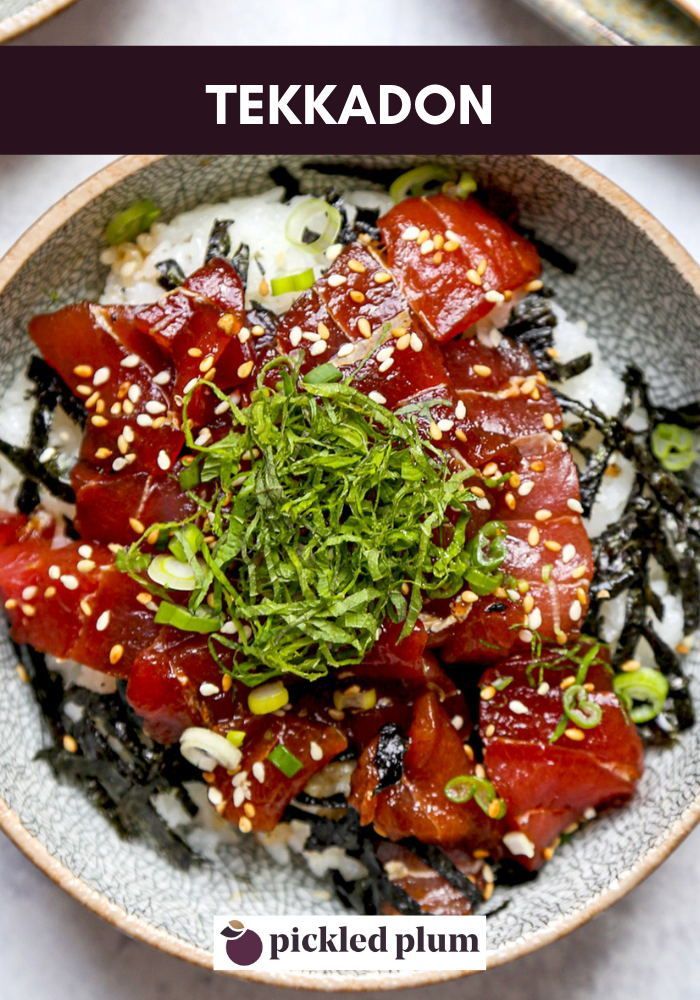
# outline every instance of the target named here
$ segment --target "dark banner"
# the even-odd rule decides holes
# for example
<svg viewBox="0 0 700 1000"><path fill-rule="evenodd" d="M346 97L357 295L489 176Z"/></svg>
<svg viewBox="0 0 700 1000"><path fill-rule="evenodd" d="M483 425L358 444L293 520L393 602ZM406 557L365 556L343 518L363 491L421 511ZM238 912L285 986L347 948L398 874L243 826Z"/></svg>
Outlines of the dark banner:
<svg viewBox="0 0 700 1000"><path fill-rule="evenodd" d="M700 77L699 53L691 48L631 48L342 47L265 47L137 48L115 47L5 48L0 54L0 151L9 153L216 152L427 152L484 152L688 153L700 151L700 134L692 125L693 99Z"/></svg>

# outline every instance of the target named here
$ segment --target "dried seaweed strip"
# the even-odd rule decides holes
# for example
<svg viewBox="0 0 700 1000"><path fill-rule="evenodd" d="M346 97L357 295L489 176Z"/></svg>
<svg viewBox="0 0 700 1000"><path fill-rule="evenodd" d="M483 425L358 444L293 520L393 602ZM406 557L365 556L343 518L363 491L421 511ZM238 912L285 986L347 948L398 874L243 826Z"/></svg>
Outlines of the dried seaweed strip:
<svg viewBox="0 0 700 1000"><path fill-rule="evenodd" d="M205 255L205 264L217 257L228 258L231 253L232 246L229 230L233 224L233 220L217 220L214 221L208 240Z"/></svg>
<svg viewBox="0 0 700 1000"><path fill-rule="evenodd" d="M160 287L169 292L181 286L185 282L186 277L181 267L176 260L170 258L156 263L155 266L159 276L157 280Z"/></svg>

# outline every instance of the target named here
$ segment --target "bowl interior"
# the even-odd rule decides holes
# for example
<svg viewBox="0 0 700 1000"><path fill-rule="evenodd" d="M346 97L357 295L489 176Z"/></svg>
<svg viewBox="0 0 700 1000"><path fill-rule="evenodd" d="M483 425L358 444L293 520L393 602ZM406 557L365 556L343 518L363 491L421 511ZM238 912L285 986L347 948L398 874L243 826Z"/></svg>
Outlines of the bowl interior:
<svg viewBox="0 0 700 1000"><path fill-rule="evenodd" d="M0 794L29 835L37 839L60 865L114 908L112 914L124 927L121 910L131 917L130 930L141 936L149 929L163 946L209 964L211 915L228 909L241 914L326 913L341 909L325 886L298 865L278 866L247 836L220 848L218 860L183 874L142 843L123 841L80 792L57 783L46 764L33 759L45 740L31 690L16 676L14 654L3 627L0 643L0 760ZM523 221L578 262L577 275L547 274L571 317L586 319L610 363L617 367L632 359L648 374L655 396L678 405L697 395L700 366L700 311L693 287L645 229L647 218L622 198L623 210L608 200L609 186L576 162L514 157L436 157L474 170L480 183L515 195ZM488 921L491 963L503 961L558 935L609 903L617 888L642 876L692 822L700 794L700 727L686 732L673 749L648 752L646 773L632 806L596 820L561 849L537 880L495 897L510 902ZM59 226L34 253L24 260L5 288L0 316L0 388L6 389L29 357L26 323L34 313L100 293L106 270L99 262L100 234L112 213L140 197L152 197L162 208L165 219L200 203L261 191L269 184L268 171L282 161L292 171L329 157L170 157L155 160L102 192ZM426 157L359 156L335 158L349 167L401 167ZM310 974L299 982L359 988L375 985L371 976ZM307 168L303 175L307 189L326 189L330 181ZM391 984L402 985L408 980L398 975ZM352 183L335 177L335 186Z"/></svg>

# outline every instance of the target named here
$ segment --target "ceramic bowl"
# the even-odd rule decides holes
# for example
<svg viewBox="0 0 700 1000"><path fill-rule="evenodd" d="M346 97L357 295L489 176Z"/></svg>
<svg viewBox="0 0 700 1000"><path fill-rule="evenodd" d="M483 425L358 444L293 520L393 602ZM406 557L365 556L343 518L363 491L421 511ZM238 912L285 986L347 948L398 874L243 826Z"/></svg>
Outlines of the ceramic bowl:
<svg viewBox="0 0 700 1000"><path fill-rule="evenodd" d="M228 910L241 914L330 913L341 908L301 866L277 867L249 837L222 849L218 862L186 873L174 869L142 843L122 841L80 792L56 782L47 765L33 759L45 740L31 689L18 678L11 645L0 635L0 826L39 867L79 900L129 934L192 962L211 967L211 915ZM480 181L517 196L523 221L579 262L577 276L548 275L570 315L587 319L608 360L616 367L633 358L647 372L656 397L679 404L698 395L700 366L700 269L653 217L595 171L570 157L433 157L473 170ZM294 172L305 163L337 157L215 157L128 157L112 164L65 197L24 235L0 264L0 389L6 387L25 363L30 347L24 330L32 314L75 299L98 296L106 271L99 263L100 235L110 215L139 197L152 197L168 217L203 202L257 192L268 184L267 170L281 161ZM634 801L627 808L602 816L560 849L538 879L506 893L511 902L489 920L489 963L492 967L524 955L569 932L620 898L660 863L694 825L700 815L700 726L684 733L672 749L648 752L646 772ZM318 973L284 975L285 985L332 990L404 987L452 978L456 974L435 971L394 975ZM405 167L426 157L357 156L341 158L350 165ZM323 186L324 179L305 171L306 186ZM695 660L695 698L700 697L700 671ZM249 975L270 983L282 982L276 975Z"/></svg>
<svg viewBox="0 0 700 1000"><path fill-rule="evenodd" d="M700 27L697 22L697 0L596 0L524 0L522 1L577 41L592 45L700 45Z"/></svg>
<svg viewBox="0 0 700 1000"><path fill-rule="evenodd" d="M37 26L49 18L76 2L76 0L0 0L0 43L15 37Z"/></svg>

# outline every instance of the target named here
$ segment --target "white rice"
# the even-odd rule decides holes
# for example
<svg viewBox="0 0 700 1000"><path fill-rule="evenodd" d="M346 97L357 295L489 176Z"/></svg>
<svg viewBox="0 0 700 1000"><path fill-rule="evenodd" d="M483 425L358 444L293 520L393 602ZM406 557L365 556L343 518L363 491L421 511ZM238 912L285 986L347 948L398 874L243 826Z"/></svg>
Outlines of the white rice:
<svg viewBox="0 0 700 1000"><path fill-rule="evenodd" d="M271 278L312 268L318 277L332 259L335 248L318 255L290 245L285 236L285 226L291 210L308 195L282 204L283 190L276 187L255 197L237 198L215 205L204 205L175 217L170 223L157 223L136 241L103 251L101 261L110 267L101 301L107 304L143 304L155 301L163 294L155 264L173 258L187 275L201 266L214 220L233 220L229 232L234 251L242 242L251 248L247 306L254 301L279 314L287 310L296 295L272 296L268 287ZM584 403L595 402L605 414L617 412L625 392L621 379L604 363L597 342L588 335L586 321L569 319L559 304L552 303L558 320L554 342L562 362L590 352L594 361L588 370L565 383L565 394ZM189 783L188 790L199 809L193 820L172 793L158 795L152 800L159 813L200 854L214 860L222 843L237 843L241 834L210 807L205 784ZM303 856L314 874L321 876L334 869L349 881L367 873L363 865L336 846L320 851L304 850L311 826L302 820L279 824L273 832L255 836L276 861L288 866L294 854ZM613 456L620 475L605 477L587 527L593 537L618 518L626 503L634 477L633 467L621 456ZM0 421L0 436L20 446L27 442L30 408L26 398L30 385L22 376L6 391ZM664 607L664 622L654 622L660 635L672 647L684 637L681 599L670 594L663 574L658 567L651 582ZM115 689L114 679L76 664L52 661L67 686L78 685L106 693ZM79 431L59 412L50 441L63 456L67 468L74 463L79 444ZM482 342L496 345L514 302L499 305L477 327ZM317 795L349 790L349 769L326 769L328 773L313 779L308 790ZM0 506L12 510L21 478L10 464L0 456ZM624 594L606 603L604 638L613 644L619 635L624 618ZM385 210L392 204L386 195L358 190L345 197L348 204ZM71 514L71 510L42 492L42 502L51 512ZM645 663L653 664L652 652L642 641L635 655ZM351 207L350 222L355 218Z"/></svg>

